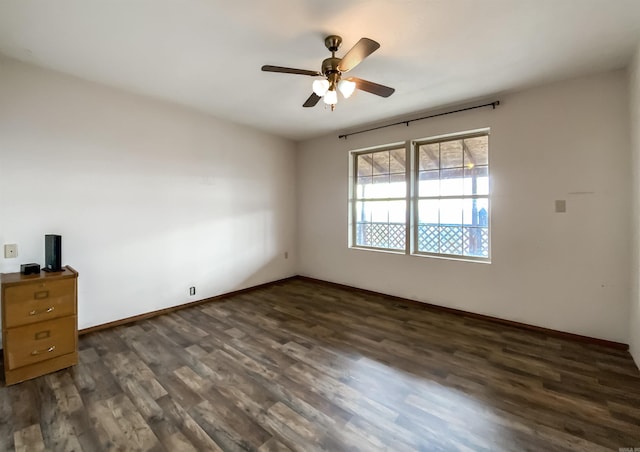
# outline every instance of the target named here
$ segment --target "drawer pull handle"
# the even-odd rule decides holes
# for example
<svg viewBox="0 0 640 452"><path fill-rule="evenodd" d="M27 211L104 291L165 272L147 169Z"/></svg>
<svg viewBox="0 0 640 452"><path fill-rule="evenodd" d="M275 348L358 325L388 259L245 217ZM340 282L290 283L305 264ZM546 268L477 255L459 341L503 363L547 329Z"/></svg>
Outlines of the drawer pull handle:
<svg viewBox="0 0 640 452"><path fill-rule="evenodd" d="M31 352L31 355L34 356L44 353L48 353L52 352L57 348L54 346L52 346L47 349L39 350L35 350Z"/></svg>
<svg viewBox="0 0 640 452"><path fill-rule="evenodd" d="M31 316L44 313L48 313L53 312L55 308L52 306L50 307L49 307L45 310L39 311L35 310L31 310L29 313L30 317Z"/></svg>
<svg viewBox="0 0 640 452"><path fill-rule="evenodd" d="M44 299L49 297L49 291L41 291L39 292L35 292L34 297L36 299Z"/></svg>
<svg viewBox="0 0 640 452"><path fill-rule="evenodd" d="M42 331L35 333L34 338L36 340L40 340L48 338L51 336L51 330L44 330L46 331Z"/></svg>

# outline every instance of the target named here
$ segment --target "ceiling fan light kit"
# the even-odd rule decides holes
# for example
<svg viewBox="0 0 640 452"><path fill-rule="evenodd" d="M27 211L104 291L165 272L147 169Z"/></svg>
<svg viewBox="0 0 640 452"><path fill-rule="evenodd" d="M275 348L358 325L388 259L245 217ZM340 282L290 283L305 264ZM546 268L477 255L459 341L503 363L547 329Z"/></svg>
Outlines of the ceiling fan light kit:
<svg viewBox="0 0 640 452"><path fill-rule="evenodd" d="M325 94L323 98L324 103L331 106L332 110L335 108L335 104L337 103L337 93L334 88L333 90L329 89Z"/></svg>
<svg viewBox="0 0 640 452"><path fill-rule="evenodd" d="M356 83L352 81L344 79L345 80L341 80L338 84L338 88L343 96L346 98L348 98L352 95L356 88Z"/></svg>
<svg viewBox="0 0 640 452"><path fill-rule="evenodd" d="M313 91L316 94L321 97L325 95L325 94L329 89L329 85L330 87L329 81L325 79L321 79L323 80L315 80L312 85Z"/></svg>
<svg viewBox="0 0 640 452"><path fill-rule="evenodd" d="M339 48L342 42L342 38L336 35L332 35L325 38L325 45L332 54L331 58L326 58L321 64L322 72L267 65L262 66L262 71L312 76L314 77L321 76L325 78L313 82L312 86L313 92L305 102L303 107L313 107L321 99L334 110L338 100L337 91L339 90L344 98L349 98L356 88L382 97L388 97L396 90L392 88L365 80L353 77L343 79L342 75L351 70L359 64L367 57L379 48L380 44L368 38L362 38L341 58L336 57L335 53Z"/></svg>

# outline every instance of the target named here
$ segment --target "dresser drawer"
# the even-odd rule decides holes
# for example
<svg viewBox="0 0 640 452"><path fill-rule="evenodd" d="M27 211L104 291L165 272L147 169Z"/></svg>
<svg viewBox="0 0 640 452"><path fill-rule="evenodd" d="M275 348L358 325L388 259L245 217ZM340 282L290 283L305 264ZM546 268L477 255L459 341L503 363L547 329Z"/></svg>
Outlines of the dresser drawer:
<svg viewBox="0 0 640 452"><path fill-rule="evenodd" d="M22 285L7 287L4 294L4 302L5 328L9 328L64 316L75 315L75 279L64 279L55 281L43 281L36 284Z"/></svg>
<svg viewBox="0 0 640 452"><path fill-rule="evenodd" d="M7 365L9 369L13 369L39 362L76 351L76 327L76 316L71 316L4 330L6 339L4 351Z"/></svg>

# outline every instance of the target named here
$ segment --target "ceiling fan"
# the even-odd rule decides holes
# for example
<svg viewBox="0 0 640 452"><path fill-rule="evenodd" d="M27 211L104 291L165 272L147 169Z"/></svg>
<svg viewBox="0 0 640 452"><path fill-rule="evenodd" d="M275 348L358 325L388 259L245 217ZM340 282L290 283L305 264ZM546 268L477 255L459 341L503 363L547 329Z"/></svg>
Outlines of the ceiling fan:
<svg viewBox="0 0 640 452"><path fill-rule="evenodd" d="M361 38L341 59L335 56L336 51L341 47L342 37L335 35L331 35L325 38L325 45L332 54L331 58L327 58L322 62L321 71L307 70L268 65L261 66L262 71L304 75L315 77L320 76L325 78L313 81L313 92L305 102L302 107L314 107L322 97L325 104L330 105L332 112L338 100L337 91L338 89L346 99L350 96L356 88L382 97L389 97L396 89L354 77L342 78L343 74L351 70L359 64L367 57L379 48L380 44L368 38Z"/></svg>

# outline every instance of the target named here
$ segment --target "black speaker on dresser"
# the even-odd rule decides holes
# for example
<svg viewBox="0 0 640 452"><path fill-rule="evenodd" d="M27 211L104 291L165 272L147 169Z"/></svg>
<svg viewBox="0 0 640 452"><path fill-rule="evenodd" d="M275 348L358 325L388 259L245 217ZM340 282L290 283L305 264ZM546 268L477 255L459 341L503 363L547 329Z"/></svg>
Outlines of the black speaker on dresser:
<svg viewBox="0 0 640 452"><path fill-rule="evenodd" d="M44 271L53 272L57 272L62 271L61 251L61 247L62 237L59 235L47 234L45 237L45 266L43 269Z"/></svg>

